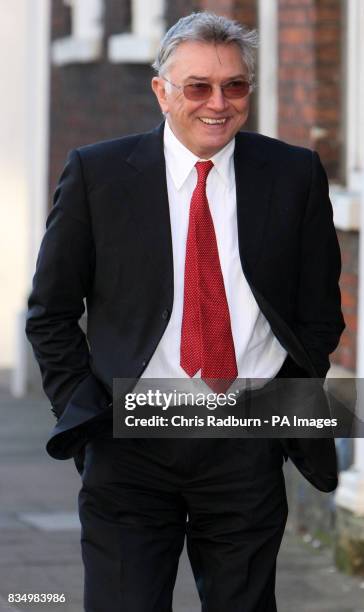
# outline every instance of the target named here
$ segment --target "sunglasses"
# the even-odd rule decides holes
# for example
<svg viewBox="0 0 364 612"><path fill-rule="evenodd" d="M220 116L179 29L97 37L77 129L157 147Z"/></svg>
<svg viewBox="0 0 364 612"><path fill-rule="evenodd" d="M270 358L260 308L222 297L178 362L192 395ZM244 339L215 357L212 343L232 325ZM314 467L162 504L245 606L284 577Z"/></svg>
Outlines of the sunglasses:
<svg viewBox="0 0 364 612"><path fill-rule="evenodd" d="M182 91L186 99L193 101L203 101L208 99L212 96L213 88L211 84L204 82L197 82L188 84L181 86L176 85L163 76L162 78L175 88ZM252 85L250 81L241 79L237 79L220 86L222 92L225 98L230 99L240 99L246 97L252 90Z"/></svg>

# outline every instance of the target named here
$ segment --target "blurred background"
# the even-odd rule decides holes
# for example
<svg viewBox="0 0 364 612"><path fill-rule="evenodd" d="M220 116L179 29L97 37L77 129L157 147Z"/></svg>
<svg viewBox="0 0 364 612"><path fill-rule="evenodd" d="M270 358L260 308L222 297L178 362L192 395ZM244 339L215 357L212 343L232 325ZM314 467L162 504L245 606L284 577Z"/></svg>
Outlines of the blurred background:
<svg viewBox="0 0 364 612"><path fill-rule="evenodd" d="M0 291L0 488L4 502L0 509L0 612L10 607L7 599L10 592L68 590L68 600L57 608L72 611L81 610L81 570L79 558L76 501L79 481L71 462L53 462L45 455L44 444L53 421L41 392L39 374L23 332L25 308L39 246L56 183L70 148L153 128L163 119L150 88L151 67L162 33L180 17L193 11L211 10L258 29L260 41L251 113L246 129L318 150L328 175L335 222L342 252L341 288L346 329L332 360L331 377L344 378L364 377L364 257L360 230L364 215L364 0L81 0L0 0ZM341 471L339 488L334 495L321 495L305 484L293 469L286 472L291 512L278 582L282 612L296 609L306 611L364 612L364 439L337 440ZM198 609L189 572L182 565L177 611ZM11 603L11 610L27 609L27 603ZM302 606L297 608L297 592L303 596Z"/></svg>

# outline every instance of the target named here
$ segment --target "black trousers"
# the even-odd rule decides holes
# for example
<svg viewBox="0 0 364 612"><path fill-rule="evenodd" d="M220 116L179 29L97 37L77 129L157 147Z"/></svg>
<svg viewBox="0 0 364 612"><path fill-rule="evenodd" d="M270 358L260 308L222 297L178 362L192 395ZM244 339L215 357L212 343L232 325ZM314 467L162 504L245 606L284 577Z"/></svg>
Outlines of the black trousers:
<svg viewBox="0 0 364 612"><path fill-rule="evenodd" d="M82 529L81 543L85 572L85 612L171 612L174 587L180 555L186 538L188 553L204 612L276 612L275 577L276 560L287 517L287 507L282 467L283 459L279 442L273 439L114 439L110 436L95 437L87 444L85 465L82 477L83 484L79 497L79 510Z"/></svg>

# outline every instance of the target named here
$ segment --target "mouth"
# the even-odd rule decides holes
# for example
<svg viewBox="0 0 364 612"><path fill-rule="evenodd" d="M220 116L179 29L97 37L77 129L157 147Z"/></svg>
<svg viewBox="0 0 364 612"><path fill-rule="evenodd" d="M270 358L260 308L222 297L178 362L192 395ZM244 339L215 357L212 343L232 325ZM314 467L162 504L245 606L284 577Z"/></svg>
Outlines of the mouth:
<svg viewBox="0 0 364 612"><path fill-rule="evenodd" d="M206 117L199 117L199 120L206 125L213 126L222 126L226 124L228 118L222 118L218 119Z"/></svg>

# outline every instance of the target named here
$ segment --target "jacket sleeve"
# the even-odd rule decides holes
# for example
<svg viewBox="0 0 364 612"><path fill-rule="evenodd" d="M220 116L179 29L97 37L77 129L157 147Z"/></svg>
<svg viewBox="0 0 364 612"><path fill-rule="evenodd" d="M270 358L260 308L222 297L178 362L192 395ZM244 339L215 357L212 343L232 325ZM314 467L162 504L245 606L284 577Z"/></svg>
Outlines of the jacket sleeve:
<svg viewBox="0 0 364 612"><path fill-rule="evenodd" d="M55 192L54 205L46 223L46 232L41 245L30 297L26 325L26 333L31 343L41 371L44 390L51 402L54 415L60 417L74 392L83 380L89 377L92 385L96 384L90 368L90 356L86 337L79 325L79 321L85 309L84 300L92 288L95 252L90 218L80 156L77 151L73 151L70 155Z"/></svg>
<svg viewBox="0 0 364 612"><path fill-rule="evenodd" d="M311 358L319 377L325 377L330 364L328 357L338 344L342 332L345 326L341 310L341 299L339 285L339 279L341 268L341 260L338 242L333 221L332 207L329 199L328 180L317 153L313 151L312 159L311 183L303 225L301 248L301 259L297 308L297 317L296 332Z"/></svg>

